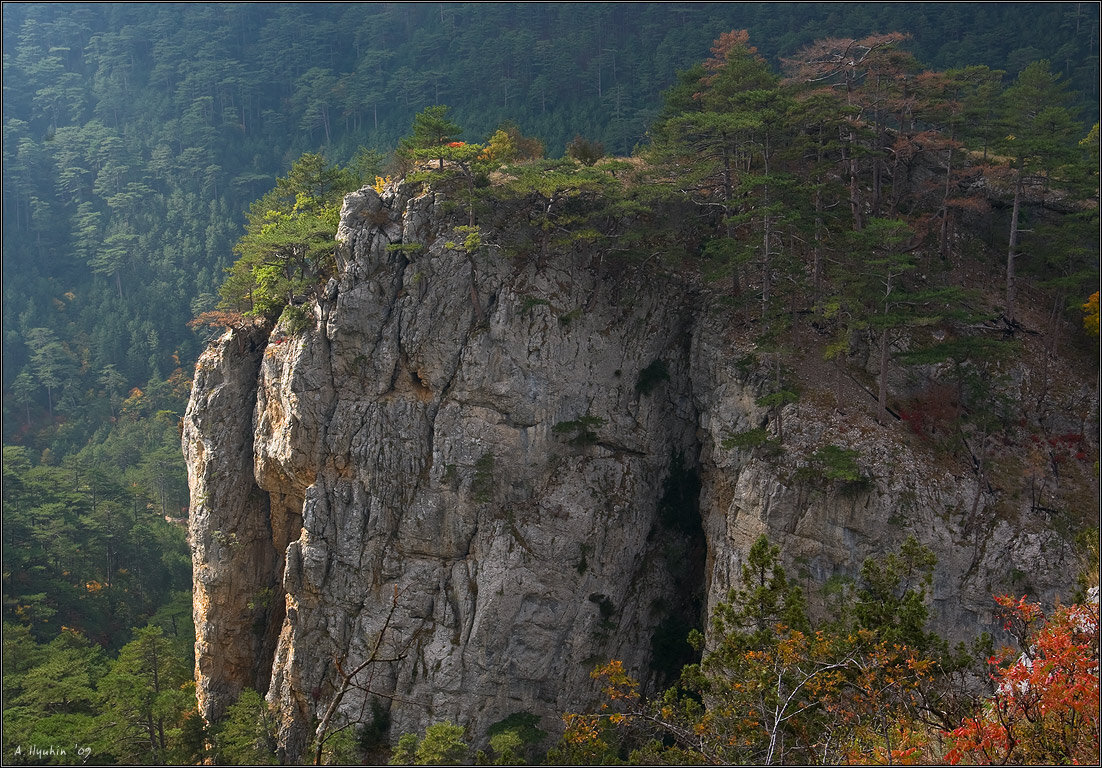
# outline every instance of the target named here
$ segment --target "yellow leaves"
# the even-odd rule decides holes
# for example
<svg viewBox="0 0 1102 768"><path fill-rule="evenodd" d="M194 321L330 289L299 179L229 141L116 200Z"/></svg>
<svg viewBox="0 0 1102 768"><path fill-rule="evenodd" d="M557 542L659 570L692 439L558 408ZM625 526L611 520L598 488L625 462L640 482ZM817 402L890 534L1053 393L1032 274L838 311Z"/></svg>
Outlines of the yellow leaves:
<svg viewBox="0 0 1102 768"><path fill-rule="evenodd" d="M145 396L143 391L139 388L135 387L130 391L129 395L123 402L121 407L123 411L128 413L133 412L145 406Z"/></svg>
<svg viewBox="0 0 1102 768"><path fill-rule="evenodd" d="M595 679L615 673L618 671L622 672L622 662L618 660L611 660L608 664L598 667L591 671L591 677Z"/></svg>
<svg viewBox="0 0 1102 768"><path fill-rule="evenodd" d="M607 682L604 692L612 700L619 700L634 699L638 697L638 683L624 671L622 662L618 660L612 660L608 664L594 669L591 673L591 677L595 679L605 678Z"/></svg>
<svg viewBox="0 0 1102 768"><path fill-rule="evenodd" d="M1099 292L1097 291L1090 296L1087 302L1082 305L1082 310L1085 314L1083 321L1084 327L1088 334L1093 336L1098 337L1100 332L1100 323Z"/></svg>
<svg viewBox="0 0 1102 768"><path fill-rule="evenodd" d="M304 192L297 192L296 199L292 211L292 215L305 211L310 211L317 207L318 200L311 195Z"/></svg>
<svg viewBox="0 0 1102 768"><path fill-rule="evenodd" d="M780 764L814 757L829 762L908 764L928 762L932 752L931 732L912 716L924 704L924 684L937 676L936 663L903 644L879 640L873 632L863 629L802 631L782 623L772 623L764 639L736 628L735 612L716 611L717 645L682 675L682 686L656 699L647 697L617 659L593 669L592 677L601 681L606 702L596 714L571 721L570 738L591 756L597 747L629 743L641 736L673 737L680 754L703 762L752 764L765 758Z"/></svg>
<svg viewBox="0 0 1102 768"><path fill-rule="evenodd" d="M1097 147L1099 140L1099 123L1095 123L1085 137L1079 141L1079 146L1085 148Z"/></svg>
<svg viewBox="0 0 1102 768"><path fill-rule="evenodd" d="M277 210L267 210L264 214L262 218L263 223L258 232L262 235L268 235L279 230L280 226L290 220L291 215ZM296 208L298 203L296 202Z"/></svg>
<svg viewBox="0 0 1102 768"><path fill-rule="evenodd" d="M373 188L378 194L382 194L386 185L391 183L392 179L390 175L385 176L387 177L376 176Z"/></svg>
<svg viewBox="0 0 1102 768"><path fill-rule="evenodd" d="M564 737L570 744L582 745L600 740L599 723L599 716L595 715L572 713L567 713L562 716L566 726Z"/></svg>
<svg viewBox="0 0 1102 768"><path fill-rule="evenodd" d="M491 137L487 145L480 155L478 159L499 164L511 162L517 157L517 149L512 137L506 131L498 129Z"/></svg>

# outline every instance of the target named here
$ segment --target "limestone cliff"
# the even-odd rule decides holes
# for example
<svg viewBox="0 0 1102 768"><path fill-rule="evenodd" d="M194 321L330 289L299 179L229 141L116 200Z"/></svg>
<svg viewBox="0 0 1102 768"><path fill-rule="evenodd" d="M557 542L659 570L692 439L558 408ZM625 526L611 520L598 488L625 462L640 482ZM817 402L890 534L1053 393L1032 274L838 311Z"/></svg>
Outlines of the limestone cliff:
<svg viewBox="0 0 1102 768"><path fill-rule="evenodd" d="M939 555L932 607L937 627L955 637L970 637L990 619L990 591L1007 586L1008 562L1031 575L1033 589L1043 594L1064 586L1073 567L1069 545L1041 520L1013 526L983 513L993 501L969 479L941 468L897 432L807 401L787 406L787 465L724 445L725 437L767 423L767 412L755 404L765 385L725 313L712 311L705 289L641 262L613 265L578 247L530 260L507 259L490 247L473 256L451 242L454 225L438 194L395 184L380 196L368 187L347 197L342 211L340 272L312 306L313 321L304 332L229 331L200 359L183 439L191 482L198 696L205 717L218 717L244 687L258 688L280 712L280 748L292 759L303 752L318 721L344 686L334 721L370 721L373 699L389 709L393 735L446 718L464 725L480 741L490 725L515 712L532 711L554 732L561 712L586 706L597 698L589 673L595 661L617 657L653 686L681 662L674 642L723 597L753 539L765 532L780 546L793 572L812 582L856 572L865 556L886 552L911 533ZM851 494L799 479L791 470L824 442L859 448L870 485ZM379 661L342 680L371 656L380 638Z"/></svg>

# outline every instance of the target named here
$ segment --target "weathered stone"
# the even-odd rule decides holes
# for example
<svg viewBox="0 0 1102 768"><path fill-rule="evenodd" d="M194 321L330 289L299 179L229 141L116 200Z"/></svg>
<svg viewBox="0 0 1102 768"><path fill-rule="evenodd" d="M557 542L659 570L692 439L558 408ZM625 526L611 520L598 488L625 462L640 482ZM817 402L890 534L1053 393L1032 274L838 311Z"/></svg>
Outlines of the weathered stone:
<svg viewBox="0 0 1102 768"><path fill-rule="evenodd" d="M890 551L911 533L939 555L932 605L936 626L960 640L988 626L990 592L1002 585L1009 561L1028 571L1041 592L1061 587L1070 569L1070 547L1047 526L976 525L970 514L974 485L948 473L887 430L807 404L787 406L785 464L722 446L727 436L767 424L768 413L755 404L767 385L743 365L724 318L689 281L643 267L619 270L615 279L585 248L517 264L495 255L470 256L445 244L457 238L437 194L402 184L379 195L367 188L346 197L339 234L345 259L338 280L323 291L312 330L291 338L277 328L262 353L251 335L240 354L228 334L201 358L183 438L191 477L199 692L203 715L216 718L246 684L258 686L280 713L280 747L291 760L301 753L346 673L370 657L382 633L379 661L359 672L341 702L338 722L369 720L373 693L389 708L394 735L446 718L467 726L479 741L491 724L520 710L539 714L547 731L559 728L559 713L593 704L598 695L589 673L595 661L617 658L652 686L660 681L651 641L662 622L686 618L698 624L736 578L746 551L761 532L780 544L792 573L813 582L856 573L865 557ZM825 442L859 449L871 486L851 496L797 477L793 470ZM263 593L283 602L278 609L249 609L250 595ZM661 361L664 372L642 387L639 373ZM233 534L246 545L233 548L218 538Z"/></svg>
<svg viewBox="0 0 1102 768"><path fill-rule="evenodd" d="M256 400L258 368L267 338L261 329L231 330L209 346L197 363L192 396L185 416L182 442L187 463L191 495L189 537L193 555L193 609L196 632L197 694L201 712L213 720L247 687L265 690L272 670L268 658L283 617L282 606L269 589L280 573L283 550L275 548L269 520L270 494L261 491L253 479L253 410Z"/></svg>

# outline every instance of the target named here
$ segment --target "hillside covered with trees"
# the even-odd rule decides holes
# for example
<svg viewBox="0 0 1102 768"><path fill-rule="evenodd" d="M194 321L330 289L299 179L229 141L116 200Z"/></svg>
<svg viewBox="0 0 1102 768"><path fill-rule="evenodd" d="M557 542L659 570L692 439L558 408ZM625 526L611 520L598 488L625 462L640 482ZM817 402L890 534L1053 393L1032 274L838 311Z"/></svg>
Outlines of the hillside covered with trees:
<svg viewBox="0 0 1102 768"><path fill-rule="evenodd" d="M1068 86L1087 126L1097 118L1098 17L1082 4L925 4L917 6L830 4L623 4L568 6L549 4L219 4L169 5L26 3L4 7L4 344L5 438L64 455L85 445L132 389L169 379L178 368L187 372L203 341L185 327L192 316L213 307L248 207L304 152L321 150L331 163L358 164L365 179L380 168L361 148L388 155L418 112L431 104L448 104L467 141L486 137L507 119L543 142L548 156L558 156L576 134L602 143L610 154L629 155L661 112L660 94L705 54L713 39L729 29L744 28L773 64L816 39L903 31L918 62L939 69L981 64L1003 72L996 84L1007 85L1027 63L1044 58Z"/></svg>
<svg viewBox="0 0 1102 768"><path fill-rule="evenodd" d="M204 756L203 730L191 692L190 564L182 526L188 502L178 431L193 367L213 324L289 319L338 267L332 241L341 194L395 176L450 187L468 223L455 239L472 254L510 206L539 199L545 217L499 245L504 258L536 258L548 249L585 241L615 258L653 259L722 287L730 311L744 313L772 392L776 428L730 435L732 448L768 453L783 450L782 408L801 396L800 355L811 348L841 382L851 339L860 338L880 375L861 377L882 424L902 420L915 436L997 489L1030 477L1035 506L1074 532L1097 536L1097 401L1069 406L1063 358L1098 363L1098 8L1084 4L271 4L26 4L4 5L3 261L5 749L76 733L105 760L185 763ZM667 759L759 759L776 748L745 722L723 725L747 739L745 752L688 751L681 731L717 735L692 702L718 685L712 671L799 657L859 668L902 632L914 656L894 655L909 708L950 652L922 633L922 611L900 624L892 617L839 617L828 649L796 605L779 645L752 635L764 603L748 604L749 581L725 615L734 637L664 708L648 709L615 667L604 668L619 719L577 714L559 751L562 760ZM247 699L212 737L219 759L249 762L268 756L255 702ZM957 718L956 756L993 748L983 717L946 706L923 716ZM861 484L854 456L825 450L815 467L826 482ZM696 212L678 231L642 226L676 205ZM1045 625L1028 605L1003 607L1040 638ZM889 370L918 380L905 402L891 397ZM1012 399L1008 380L1017 365L1031 370L1030 387ZM823 694L849 715L840 677ZM800 761L815 746L788 732ZM404 760L416 761L418 743L406 739ZM1097 607L1094 603L1094 677L1097 691ZM859 648L838 638L870 631ZM785 601L783 574L770 599ZM762 572L776 567L765 549Z"/></svg>

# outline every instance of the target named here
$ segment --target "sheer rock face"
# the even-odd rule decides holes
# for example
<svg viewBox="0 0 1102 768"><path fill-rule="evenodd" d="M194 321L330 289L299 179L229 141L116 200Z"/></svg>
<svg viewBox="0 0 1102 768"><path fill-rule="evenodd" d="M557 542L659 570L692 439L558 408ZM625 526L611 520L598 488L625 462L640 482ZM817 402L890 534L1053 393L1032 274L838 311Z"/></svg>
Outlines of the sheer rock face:
<svg viewBox="0 0 1102 768"><path fill-rule="evenodd" d="M850 409L848 415L806 401L785 407L784 458L777 460L757 458L752 452L722 448L723 440L732 434L768 424L768 413L754 404L755 392L770 391L764 382L754 382L721 339L725 329L719 321L701 324L695 337L690 375L700 420L701 513L708 546L707 605L709 612L739 579L744 555L762 533L779 546L788 572L810 588L813 616L815 591L831 578L855 578L866 558L895 551L911 535L937 555L930 606L932 628L953 643L974 640L982 630L998 634L991 594L1017 590L1045 599L1069 587L1078 568L1073 548L1041 515L1028 513L1028 501L1019 515L997 510L995 495L960 466L950 469L922 450L900 430L885 429ZM860 471L871 480L867 489L852 491L806 472L810 457L824 444L858 450ZM1011 581L1014 572L1032 579L1028 586Z"/></svg>
<svg viewBox="0 0 1102 768"><path fill-rule="evenodd" d="M478 742L491 724L515 712L534 711L553 732L562 712L593 704L598 694L589 673L595 662L617 657L652 686L672 663L651 641L696 623L737 578L744 553L762 532L781 545L793 572L812 580L855 574L865 556L889 551L911 532L940 556L932 606L939 627L969 637L988 616L989 595L1010 557L1044 591L1067 573L1068 546L1050 532L966 527L973 500L968 483L939 471L874 429L843 435L829 413L789 405L786 439L795 455L827 442L858 446L875 461L873 489L849 497L784 476L774 464L721 445L727 435L765 424L767 413L754 404L766 386L741 367L722 314L709 312L695 287L636 265L615 274L583 247L522 264L494 253L492 232L482 234L490 253L467 255L437 197L399 186L379 195L367 188L346 198L339 230L341 272L314 306L315 327L301 335L228 333L201 357L183 434L191 485L199 701L205 717L217 718L245 686L258 688L279 711L281 748L289 759L303 754L315 724L339 694L334 723L370 722L372 697L390 710L392 736L447 718L464 725Z"/></svg>
<svg viewBox="0 0 1102 768"><path fill-rule="evenodd" d="M279 578L281 554L274 545L269 520L269 497L253 481L253 411L256 400L258 366L268 335L259 329L230 331L209 346L197 362L193 392L184 420L183 444L191 493L189 537L193 555L193 609L196 632L196 677L204 682L197 690L201 710L210 718L220 717L226 705L233 702L243 687L264 687L271 672L265 657L270 656L272 641L269 623L278 628L283 616L270 616L273 600L264 600L265 592Z"/></svg>

